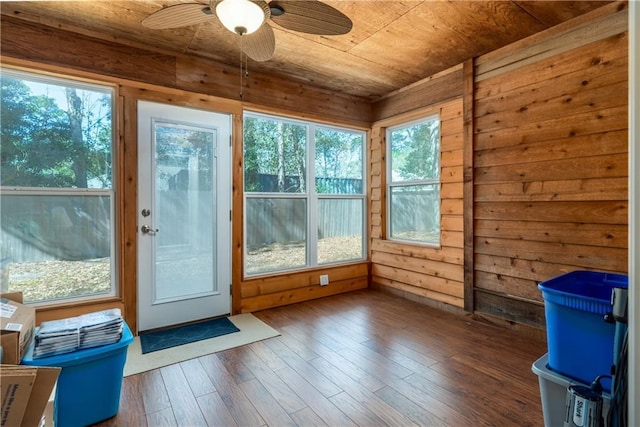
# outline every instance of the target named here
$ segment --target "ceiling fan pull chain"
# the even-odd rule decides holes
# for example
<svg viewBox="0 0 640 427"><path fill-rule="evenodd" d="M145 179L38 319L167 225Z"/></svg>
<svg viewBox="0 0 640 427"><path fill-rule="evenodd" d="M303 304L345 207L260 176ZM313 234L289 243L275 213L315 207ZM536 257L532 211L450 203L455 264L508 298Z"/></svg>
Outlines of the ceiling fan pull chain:
<svg viewBox="0 0 640 427"><path fill-rule="evenodd" d="M239 95L241 100L243 97L243 73L244 75L243 68L243 38L241 34L240 36L240 91Z"/></svg>
<svg viewBox="0 0 640 427"><path fill-rule="evenodd" d="M244 56L245 60L245 72L244 77L248 79L249 75L248 66L248 55L245 54Z"/></svg>

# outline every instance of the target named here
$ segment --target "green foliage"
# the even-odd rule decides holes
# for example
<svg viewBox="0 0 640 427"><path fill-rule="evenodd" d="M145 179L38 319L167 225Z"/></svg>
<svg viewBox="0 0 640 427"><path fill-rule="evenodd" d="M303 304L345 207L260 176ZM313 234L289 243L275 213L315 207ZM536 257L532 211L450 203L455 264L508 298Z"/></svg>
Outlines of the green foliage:
<svg viewBox="0 0 640 427"><path fill-rule="evenodd" d="M25 80L3 74L0 79L1 86L0 133L2 140L0 179L3 186L31 187L51 187L55 188L74 187L84 188L89 187L107 188L111 186L111 150L112 136L110 95L106 94L73 88L65 88L66 98L70 105L65 109L59 105L60 100L46 94L35 94ZM62 87L47 84L48 89L61 91Z"/></svg>
<svg viewBox="0 0 640 427"><path fill-rule="evenodd" d="M435 119L419 123L392 131L391 140L393 177L394 181L410 181L437 178L439 173L439 121Z"/></svg>
<svg viewBox="0 0 640 427"><path fill-rule="evenodd" d="M246 116L244 126L244 156L245 192L305 192L307 187L305 182L306 176L307 136L308 126L274 119ZM321 194L335 192L328 182L343 180L349 181L362 180L362 165L363 139L360 133L316 126L315 135L315 160L316 191Z"/></svg>
<svg viewBox="0 0 640 427"><path fill-rule="evenodd" d="M362 179L362 163L363 139L361 134L338 130L319 128L316 132L315 145L316 143L316 176L321 177Z"/></svg>
<svg viewBox="0 0 640 427"><path fill-rule="evenodd" d="M40 187L72 186L73 178L70 174L69 156L63 153L70 143L70 132L68 119L51 98L31 95L30 89L22 81L3 77L1 89L2 93L1 120L0 134L2 139L2 150L1 154L2 164L1 175L2 185L9 186Z"/></svg>
<svg viewBox="0 0 640 427"><path fill-rule="evenodd" d="M244 151L245 191L252 192L293 192L297 193L306 191L305 177L306 171L306 126L289 122L248 116L245 120L244 127ZM275 186L270 186L260 181L260 176L272 176L276 181Z"/></svg>

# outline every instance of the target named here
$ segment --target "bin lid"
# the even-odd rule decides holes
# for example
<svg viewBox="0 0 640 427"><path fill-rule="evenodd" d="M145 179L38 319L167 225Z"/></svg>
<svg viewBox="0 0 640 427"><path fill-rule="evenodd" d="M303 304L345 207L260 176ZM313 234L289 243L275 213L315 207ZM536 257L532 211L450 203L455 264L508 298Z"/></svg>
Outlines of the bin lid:
<svg viewBox="0 0 640 427"><path fill-rule="evenodd" d="M613 288L619 287L628 288L628 276L623 274L578 270L557 276L546 281L539 283L538 287L543 293L547 293L553 295L572 296L609 302Z"/></svg>
<svg viewBox="0 0 640 427"><path fill-rule="evenodd" d="M532 364L532 372L540 378L558 385L566 389L570 386L581 386L588 387L589 385L558 373L554 371L549 367L548 362L549 362L548 353L546 353ZM609 400L612 396L608 393L603 391L602 395L604 399Z"/></svg>

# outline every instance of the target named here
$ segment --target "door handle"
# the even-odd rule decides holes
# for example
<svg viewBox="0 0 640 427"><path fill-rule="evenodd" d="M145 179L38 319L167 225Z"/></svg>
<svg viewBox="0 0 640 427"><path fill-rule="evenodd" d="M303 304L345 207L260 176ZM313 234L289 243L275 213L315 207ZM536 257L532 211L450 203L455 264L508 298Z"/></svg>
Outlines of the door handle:
<svg viewBox="0 0 640 427"><path fill-rule="evenodd" d="M143 234L155 235L159 230L157 229L153 229L147 225L142 225L141 230Z"/></svg>

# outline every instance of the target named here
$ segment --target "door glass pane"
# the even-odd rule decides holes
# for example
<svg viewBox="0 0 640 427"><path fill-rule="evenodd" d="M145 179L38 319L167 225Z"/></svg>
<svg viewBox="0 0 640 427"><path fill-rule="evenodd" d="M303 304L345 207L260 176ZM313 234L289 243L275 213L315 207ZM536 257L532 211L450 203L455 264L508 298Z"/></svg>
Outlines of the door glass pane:
<svg viewBox="0 0 640 427"><path fill-rule="evenodd" d="M164 122L155 122L155 209L150 216L157 231L155 238L155 302L162 302L213 294L218 288L215 280L216 202L215 188L216 184L215 153L216 130Z"/></svg>

